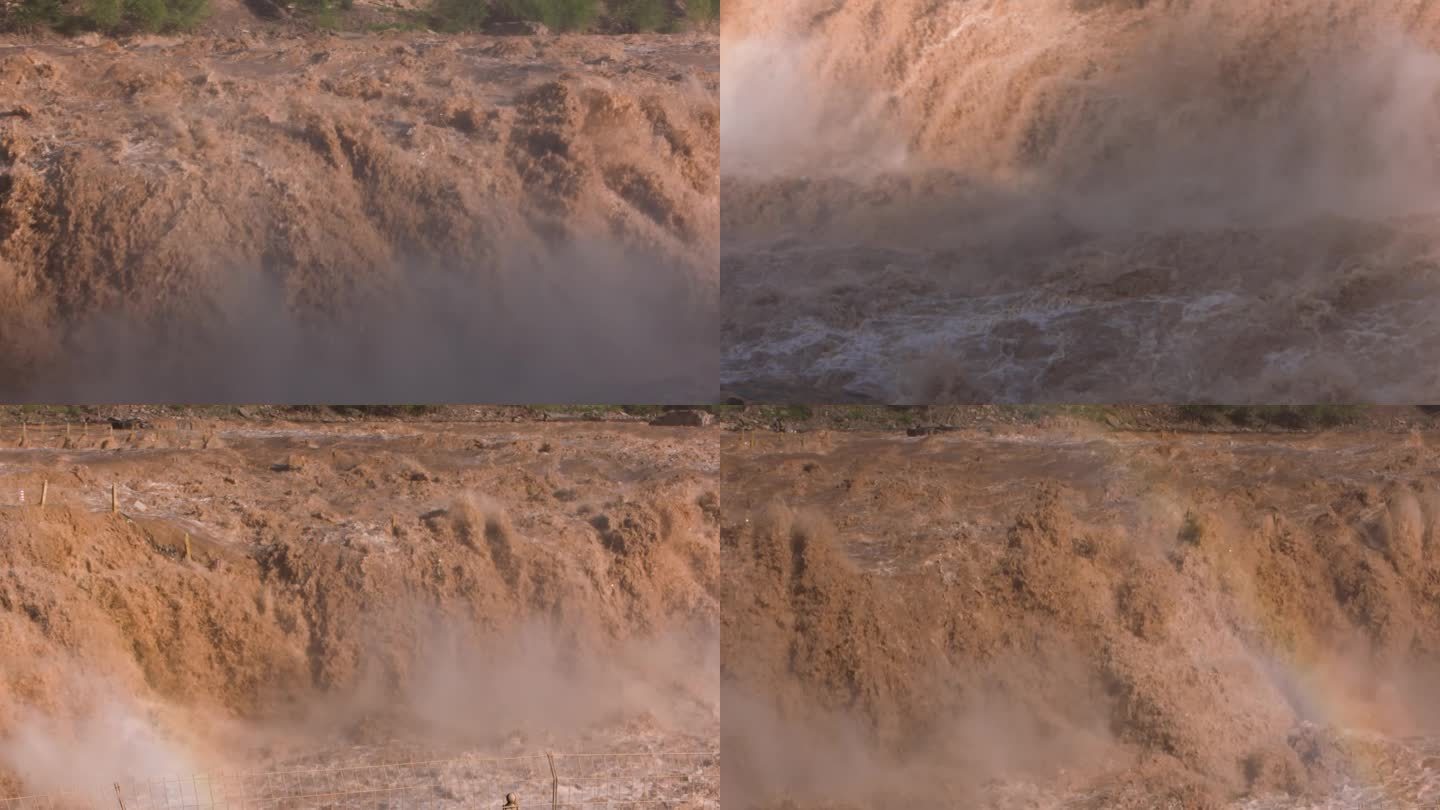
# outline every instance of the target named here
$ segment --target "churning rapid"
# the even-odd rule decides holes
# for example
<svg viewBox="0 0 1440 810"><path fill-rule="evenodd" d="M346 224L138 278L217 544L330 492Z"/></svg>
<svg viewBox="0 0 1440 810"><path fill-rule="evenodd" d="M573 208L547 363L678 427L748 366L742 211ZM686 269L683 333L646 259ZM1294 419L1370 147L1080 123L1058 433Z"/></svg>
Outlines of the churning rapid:
<svg viewBox="0 0 1440 810"><path fill-rule="evenodd" d="M288 423L228 418L219 422L164 419L136 430L0 426L0 807L111 807L122 784L133 808L240 806L239 796L207 791L218 775L271 774L246 784L245 804L293 807L494 807L511 790L528 806L553 798L548 779L506 769L542 753L628 755L630 759L568 760L559 767L560 796L573 804L645 800L670 809L718 807L718 443L712 429L587 423L450 424L402 420ZM8 802L2 797L62 793L85 803ZM163 777L183 778L156 793L130 788Z"/></svg>
<svg viewBox="0 0 1440 810"><path fill-rule="evenodd" d="M716 394L719 212L718 41L709 34L500 37L407 33L338 37L240 30L231 36L139 37L120 42L82 38L0 42L0 392L10 401L388 401L700 401Z"/></svg>
<svg viewBox="0 0 1440 810"><path fill-rule="evenodd" d="M1425 0L966 0L939 4L925 0L731 4L722 28L722 379L725 389L757 399L802 392L816 399L931 401L1309 400L1350 397L1416 402L1440 394L1440 372L1415 361L1440 349L1440 322L1431 303L1440 292L1440 7Z"/></svg>
<svg viewBox="0 0 1440 810"><path fill-rule="evenodd" d="M996 810L1310 810L1433 809L1440 786L1440 717L1433 691L1440 664L1440 620L1436 613L1440 459L1433 434L1219 435L1129 433L1059 425L997 428L918 438L873 434L743 434L724 445L722 545L725 591L722 663L724 786L727 805L742 808L945 807Z"/></svg>

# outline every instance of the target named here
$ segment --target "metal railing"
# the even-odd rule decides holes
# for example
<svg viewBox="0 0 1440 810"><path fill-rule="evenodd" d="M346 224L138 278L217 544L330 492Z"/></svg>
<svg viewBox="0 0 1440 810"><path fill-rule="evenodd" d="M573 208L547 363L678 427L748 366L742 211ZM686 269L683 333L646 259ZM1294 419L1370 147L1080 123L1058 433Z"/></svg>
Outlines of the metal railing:
<svg viewBox="0 0 1440 810"><path fill-rule="evenodd" d="M467 757L409 763L235 774L211 774L131 780L94 785L58 793L0 799L0 810L332 810L363 807L367 810L411 810L501 807L507 794L514 794L522 808L610 808L614 810L712 810L719 807L719 753L712 752L547 755L494 759Z"/></svg>

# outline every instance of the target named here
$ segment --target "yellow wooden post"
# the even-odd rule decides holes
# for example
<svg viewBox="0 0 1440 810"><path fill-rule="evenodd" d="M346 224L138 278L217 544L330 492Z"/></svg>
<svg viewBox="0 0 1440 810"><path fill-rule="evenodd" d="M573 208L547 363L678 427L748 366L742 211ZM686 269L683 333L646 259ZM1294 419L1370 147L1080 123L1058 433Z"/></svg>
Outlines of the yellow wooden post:
<svg viewBox="0 0 1440 810"><path fill-rule="evenodd" d="M42 479L42 492L40 501L40 505L42 508L46 506L48 495L48 479Z"/></svg>
<svg viewBox="0 0 1440 810"><path fill-rule="evenodd" d="M192 554L190 536L187 531L184 536L184 550L185 560L189 563L192 559Z"/></svg>
<svg viewBox="0 0 1440 810"><path fill-rule="evenodd" d="M112 514L118 513L118 501L117 488L115 483L112 483L111 490L111 510Z"/></svg>

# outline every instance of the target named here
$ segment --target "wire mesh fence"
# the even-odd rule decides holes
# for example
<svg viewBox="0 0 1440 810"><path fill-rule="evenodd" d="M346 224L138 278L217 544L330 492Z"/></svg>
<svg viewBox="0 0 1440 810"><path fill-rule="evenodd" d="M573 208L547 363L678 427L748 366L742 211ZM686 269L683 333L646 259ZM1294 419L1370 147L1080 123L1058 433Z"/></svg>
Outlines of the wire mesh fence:
<svg viewBox="0 0 1440 810"><path fill-rule="evenodd" d="M712 810L719 807L719 754L714 752L549 755L496 759L462 758L396 764L238 774L211 774L121 781L60 793L0 799L0 810L327 810L349 808L372 810L414 810L501 807L507 795L513 795L522 808L612 808L616 810Z"/></svg>

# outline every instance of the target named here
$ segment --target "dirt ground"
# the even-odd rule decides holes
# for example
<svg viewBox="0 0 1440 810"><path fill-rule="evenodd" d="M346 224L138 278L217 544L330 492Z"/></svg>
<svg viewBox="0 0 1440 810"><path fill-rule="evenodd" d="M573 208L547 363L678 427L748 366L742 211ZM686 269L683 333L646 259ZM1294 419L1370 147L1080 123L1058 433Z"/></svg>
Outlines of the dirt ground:
<svg viewBox="0 0 1440 810"><path fill-rule="evenodd" d="M722 677L726 800L739 807L1232 808L1430 808L1440 784L1440 723L1432 693L1440 657L1439 572L1432 554L1440 512L1440 441L1435 433L1197 434L1116 431L1075 422L1067 426L1011 425L917 437L889 432L734 433L724 436L722 549L725 565Z"/></svg>
<svg viewBox="0 0 1440 810"><path fill-rule="evenodd" d="M715 807L718 802L718 442L714 429L618 424L271 423L159 419L149 428L5 426L0 439L0 796L85 791L125 784L133 807L193 806L191 775L202 774L199 792L243 789L219 774L303 774L248 782L249 797L408 788L351 799L345 806L487 807L512 790L528 804L549 802L553 786L544 753L555 753L566 801L657 801L672 807ZM184 777L165 797L160 777ZM375 766L419 762L427 765L385 770ZM144 805L146 786L163 794Z"/></svg>
<svg viewBox="0 0 1440 810"><path fill-rule="evenodd" d="M1425 0L1197 0L1181 3L1050 0L949 2L743 3L728 7L721 38L727 56L722 89L724 200L722 379L726 392L765 401L1004 402L1427 400L1440 390L1440 379L1412 361L1440 346L1440 330L1425 303L1436 296L1440 107L1432 89L1440 70L1440 11Z"/></svg>
<svg viewBox="0 0 1440 810"><path fill-rule="evenodd" d="M427 33L307 34L288 29L253 31L237 23L222 32L181 37L11 39L0 43L0 346L7 397L27 401L678 401L714 396L718 273L719 50L714 34L494 37Z"/></svg>

